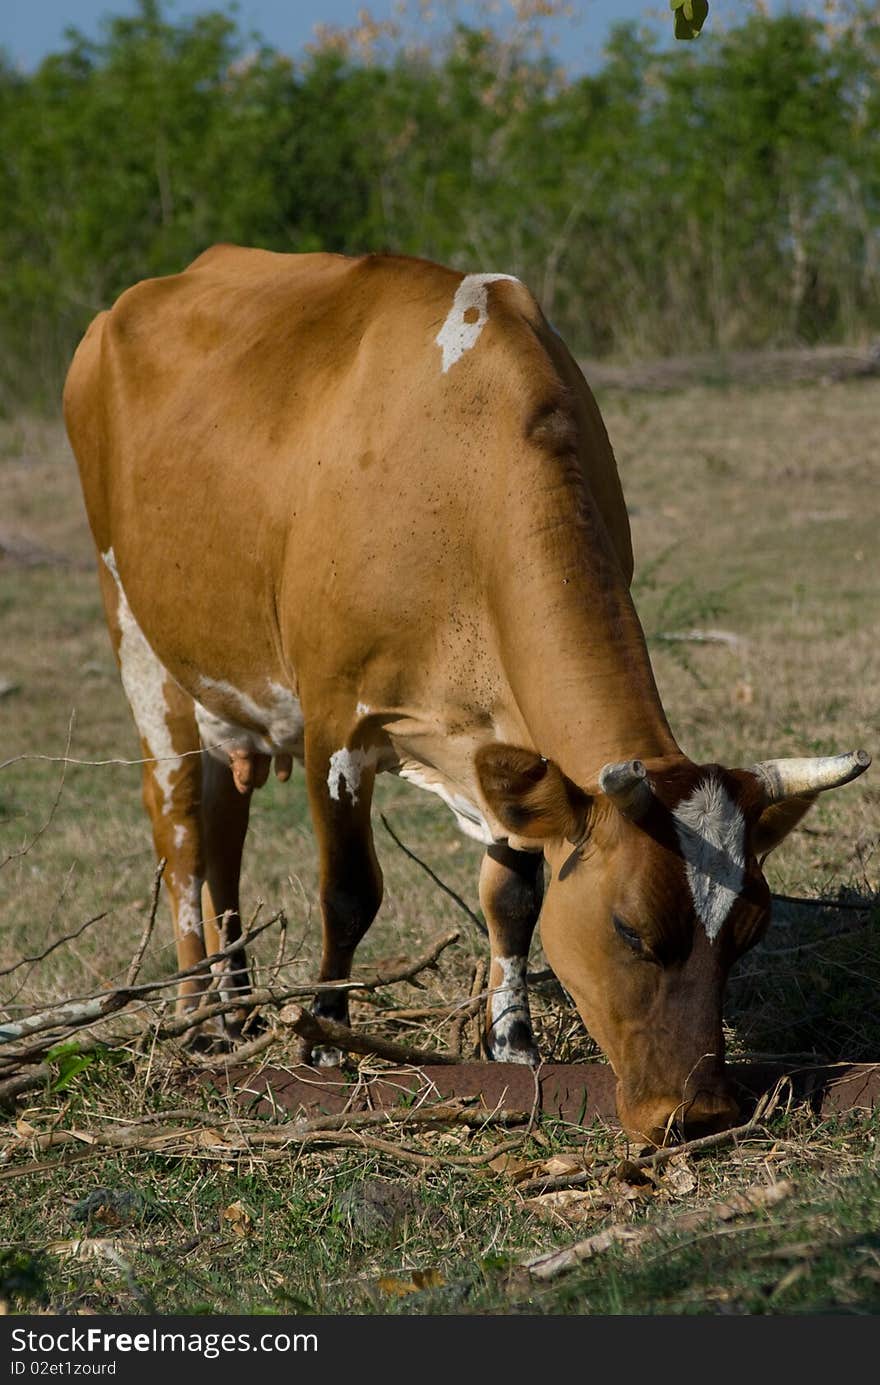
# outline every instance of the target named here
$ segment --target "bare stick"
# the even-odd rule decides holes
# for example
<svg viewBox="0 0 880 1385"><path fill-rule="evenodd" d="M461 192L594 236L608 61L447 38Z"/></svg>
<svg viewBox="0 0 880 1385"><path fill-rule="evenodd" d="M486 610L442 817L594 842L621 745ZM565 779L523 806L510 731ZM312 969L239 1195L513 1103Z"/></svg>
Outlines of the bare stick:
<svg viewBox="0 0 880 1385"><path fill-rule="evenodd" d="M90 927L108 917L109 911L104 911L88 919L72 932L64 935L55 940L41 953L25 957L8 967L0 969L0 977L9 975L23 966L30 964L36 964L42 961L58 948L67 943L75 940Z"/></svg>
<svg viewBox="0 0 880 1385"><path fill-rule="evenodd" d="M707 1150L719 1148L749 1136L759 1122L770 1115L777 1105L780 1093L789 1079L783 1076L771 1092L766 1092L759 1100L751 1117L744 1124L690 1141L663 1147L652 1154L625 1161L623 1167L628 1175L633 1172L656 1168L678 1156L701 1153ZM524 1195L576 1188L595 1179L598 1162L590 1157L588 1167L581 1171L565 1175L531 1178L517 1185L517 1192ZM616 1161L604 1160L601 1164L606 1165Z"/></svg>
<svg viewBox="0 0 880 1385"><path fill-rule="evenodd" d="M252 1040L239 1045L231 1052L216 1056L193 1053L189 1055L190 1061L196 1066L207 1071L216 1070L222 1071L239 1065L262 1053L284 1037L283 1031L275 1026Z"/></svg>
<svg viewBox="0 0 880 1385"><path fill-rule="evenodd" d="M0 1109L11 1106L19 1095L41 1086L57 1075L51 1064L43 1063L29 1068L26 1072L13 1075L0 1082ZM106 1047L105 1043L96 1037L92 1036L77 1041L77 1054L84 1054Z"/></svg>
<svg viewBox="0 0 880 1385"><path fill-rule="evenodd" d="M790 895L773 893L771 897L771 901L819 908L834 909L845 909L861 911L868 911L872 909L876 901L869 900L861 901L833 900L795 897Z"/></svg>
<svg viewBox="0 0 880 1385"><path fill-rule="evenodd" d="M19 1073L0 1082L0 1110L10 1106L21 1095L42 1085L53 1076L53 1069L47 1064L41 1064L30 1069L25 1073Z"/></svg>
<svg viewBox="0 0 880 1385"><path fill-rule="evenodd" d="M744 1124L686 1142L661 1148L653 1154L626 1161L627 1171L655 1168L682 1154L700 1153L710 1149L716 1149L749 1136L760 1121L771 1114L777 1103L781 1091L789 1079L783 1076L777 1083L772 1092L765 1092L758 1102L752 1115Z"/></svg>
<svg viewBox="0 0 880 1385"><path fill-rule="evenodd" d="M488 937L488 931L485 924L479 917L453 889L444 882L433 870L402 842L390 825L384 814L380 814L381 821L386 830L401 851L425 871L435 884L449 896L468 917L484 937Z"/></svg>
<svg viewBox="0 0 880 1385"><path fill-rule="evenodd" d="M208 1132L185 1129L146 1133L140 1126L117 1132L53 1131L42 1137L44 1147L85 1143L88 1147L56 1161L34 1161L0 1170L0 1181L65 1167L69 1163L101 1156L111 1149L142 1153L160 1152L176 1157L226 1160L234 1156L249 1156L267 1162L289 1159L293 1150L306 1152L319 1148L347 1148L378 1153L395 1160L428 1169L442 1165L454 1167L472 1167L488 1162L522 1143L522 1136L477 1155L463 1156L442 1156L416 1151L356 1130L309 1130L300 1133L292 1126L284 1131L253 1131L231 1141L218 1132L213 1142ZM489 1118L484 1116L481 1124L486 1124Z"/></svg>
<svg viewBox="0 0 880 1385"><path fill-rule="evenodd" d="M466 1027L470 1019L479 1012L487 994L484 990L487 968L485 960L481 959L475 965L470 991L470 998L454 1022L450 1042L451 1050L457 1052L460 1057L464 1056L463 1049Z"/></svg>
<svg viewBox="0 0 880 1385"><path fill-rule="evenodd" d="M0 1044L9 1043L49 1030L78 1028L113 1014L134 1000L138 1000L172 986L186 976L194 976L243 947L275 921L271 918L262 927L242 936L224 949L161 981L149 982L134 986L120 986L115 990L104 990L85 1000L68 1001L50 1010L44 1010L28 1015L12 1024L0 1026ZM30 1049L10 1054L10 1058L26 1058L36 1050Z"/></svg>
<svg viewBox="0 0 880 1385"><path fill-rule="evenodd" d="M754 1211L773 1207L793 1192L793 1185L786 1179L771 1185L758 1184L740 1193L733 1193L728 1200L703 1208L686 1211L655 1225L635 1226L631 1223L617 1223L562 1250L549 1253L521 1262L533 1278L548 1281L617 1244L625 1244L632 1248L639 1247L646 1242L683 1231L692 1231L703 1226L729 1221Z"/></svg>
<svg viewBox="0 0 880 1385"><path fill-rule="evenodd" d="M454 931L436 940L422 956L406 966L386 973L344 983L321 983L276 991L266 988L223 1001L218 1001L170 1018L156 1026L153 1031L154 1040L177 1038L208 1021L231 1011L254 1010L263 1006L276 1007L294 999L305 998L341 988L372 990L407 980L434 964L442 951L460 936ZM45 1036L30 1045L2 1054L8 1065L6 1071L16 1063L32 1063L39 1060L48 1048L88 1024L103 1020L135 999L140 999L206 967L243 946L276 920L270 920L216 954L162 982L109 993L110 1009L100 1009L105 998L97 997L74 1007L62 1007L28 1018L30 1022L41 1021L41 1027L27 1032L41 1032ZM28 1072L12 1076L0 1084L0 1106L11 1103L18 1095L41 1085L52 1073L52 1069L41 1064ZM246 1045L218 1066L226 1067L262 1051L271 1044L268 1040L257 1047ZM111 1034L102 1039L103 1046L111 1048L130 1041L130 1034ZM451 1060L441 1054L425 1053L420 1062L442 1062ZM80 1041L80 1051L84 1052L97 1045L98 1040ZM401 1055L414 1052L396 1045L394 1051ZM376 1053L375 1047L351 1050ZM409 1063L414 1059L401 1056L400 1060Z"/></svg>
<svg viewBox="0 0 880 1385"><path fill-rule="evenodd" d="M32 1013L11 1024L0 1026L0 1045L49 1029L81 1025L103 1018L125 1006L133 999L142 998L175 985L181 980L200 974L228 956L241 949L277 920L277 916L231 943L227 947L164 979L102 991L87 997L63 1003L51 1009Z"/></svg>
<svg viewBox="0 0 880 1385"><path fill-rule="evenodd" d="M404 1107L316 1117L308 1121L304 1128L309 1131L345 1129L354 1127L391 1125L406 1126L462 1125L468 1128L481 1129L485 1127L521 1125L528 1120L527 1112L499 1109L490 1112L453 1104L440 1103L413 1108Z"/></svg>
<svg viewBox="0 0 880 1385"><path fill-rule="evenodd" d="M280 919L279 938L274 962L269 972L269 979L270 983L276 980L282 968L287 938L287 933L288 923L286 915L282 910Z"/></svg>
<svg viewBox="0 0 880 1385"><path fill-rule="evenodd" d="M460 1060L457 1055L411 1048L389 1040L357 1033L345 1025L323 1018L319 1019L309 1011L292 1004L279 1015L283 1023L308 1042L314 1044L324 1044L351 1052L381 1057L393 1062L414 1066L437 1064L457 1064Z"/></svg>
<svg viewBox="0 0 880 1385"><path fill-rule="evenodd" d="M567 1174L552 1176L538 1176L519 1182L516 1186L517 1193L524 1196L566 1189L576 1188L588 1182L595 1180L596 1176L594 1168L588 1167L580 1171ZM594 1162L591 1158L587 1163L592 1166Z"/></svg>
<svg viewBox="0 0 880 1385"><path fill-rule="evenodd" d="M146 950L154 929L158 908L162 878L167 862L167 858L163 857L159 861L155 871L148 919L136 951L130 964L124 985L126 989L131 988L137 980Z"/></svg>
<svg viewBox="0 0 880 1385"><path fill-rule="evenodd" d="M371 976L347 981L321 982L276 990L267 987L259 988L232 1000L215 1002L187 1015L176 1016L162 1023L157 1032L159 1038L178 1037L194 1026L233 1010L252 1010L262 1006L279 1006L293 1000L303 999L330 992L363 990L369 992L410 979L421 972L434 966L441 952L459 938L459 932L454 930L435 941L426 953L405 967L387 972L380 971Z"/></svg>

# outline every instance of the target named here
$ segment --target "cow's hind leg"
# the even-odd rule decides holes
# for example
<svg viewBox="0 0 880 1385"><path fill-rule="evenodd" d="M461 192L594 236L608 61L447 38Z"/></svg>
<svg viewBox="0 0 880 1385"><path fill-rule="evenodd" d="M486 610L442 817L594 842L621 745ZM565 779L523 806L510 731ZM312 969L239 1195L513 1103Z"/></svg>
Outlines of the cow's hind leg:
<svg viewBox="0 0 880 1385"><path fill-rule="evenodd" d="M543 854L515 851L502 842L488 847L481 870L479 893L490 936L491 960L485 1028L486 1049L494 1060L536 1065L539 1059L532 1032L526 977L529 948L540 911L543 894Z"/></svg>
<svg viewBox="0 0 880 1385"><path fill-rule="evenodd" d="M348 980L356 947L370 926L381 904L383 882L373 843L370 814L375 772L371 752L362 748L347 748L342 740L333 741L326 731L319 737L307 730L305 764L311 814L319 851L319 884L323 931L323 946L319 980L326 981ZM342 990L318 995L313 1009L316 1016L345 1024L349 1022L348 992ZM312 1052L312 1061L326 1065L338 1063L341 1056L336 1049L318 1048Z"/></svg>
<svg viewBox="0 0 880 1385"><path fill-rule="evenodd" d="M243 848L248 826L252 788L237 789L231 768L207 753L202 756L201 819L205 865L202 895L205 945L209 954L220 950L222 943L230 944L241 937L239 886ZM243 948L222 965L220 990L225 999L250 990L250 978ZM243 1017L233 1012L227 1018L227 1030L234 1033Z"/></svg>
<svg viewBox="0 0 880 1385"><path fill-rule="evenodd" d="M107 619L123 685L140 737L143 755L143 799L150 818L157 857L165 859L164 881L170 900L176 938L178 966L182 971L205 959L201 904L204 863L201 816L201 753L193 701L167 674L136 622L121 584L112 548L103 553L99 573ZM180 982L178 1006L186 1010L197 1004L209 979L203 974Z"/></svg>

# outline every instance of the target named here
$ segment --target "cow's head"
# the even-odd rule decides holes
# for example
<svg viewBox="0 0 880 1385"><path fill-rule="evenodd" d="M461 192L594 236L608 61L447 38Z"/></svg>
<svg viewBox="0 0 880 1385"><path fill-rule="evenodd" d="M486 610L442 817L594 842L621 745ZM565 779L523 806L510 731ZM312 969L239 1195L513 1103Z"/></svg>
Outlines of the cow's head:
<svg viewBox="0 0 880 1385"><path fill-rule="evenodd" d="M760 865L810 807L818 792L847 783L865 770L871 759L864 751L818 759L769 761L740 771L673 758L605 765L591 793L571 782L555 764L528 750L495 744L478 751L477 768L482 791L493 814L522 846L542 844L552 873L541 915L541 935L547 958L616 1071L618 1113L625 1128L637 1138L660 1143L675 1125L693 1135L725 1128L737 1120L738 1105L724 1067L721 1000L732 963L760 940L770 920L770 893Z"/></svg>

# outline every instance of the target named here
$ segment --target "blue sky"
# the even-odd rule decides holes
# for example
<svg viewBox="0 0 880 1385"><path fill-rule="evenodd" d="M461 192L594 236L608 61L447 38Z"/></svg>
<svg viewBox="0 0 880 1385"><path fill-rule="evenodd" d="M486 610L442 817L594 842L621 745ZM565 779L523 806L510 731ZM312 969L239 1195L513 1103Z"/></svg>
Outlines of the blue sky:
<svg viewBox="0 0 880 1385"><path fill-rule="evenodd" d="M0 43L19 65L30 68L49 52L61 46L65 27L72 24L91 35L97 35L101 17L108 13L132 13L137 9L134 0L0 0ZM295 56L311 38L316 23L354 24L359 9L366 7L375 19L390 19L396 11L396 0L239 0L236 7L240 26L244 31L257 30L274 46ZM650 8L650 0L577 0L574 18L547 26L559 37L555 48L565 65L580 68L593 65L601 52L602 39L614 18L639 18ZM185 16L212 9L229 9L225 0L165 0L169 16ZM474 18L479 6L465 2L456 6L463 18ZM499 11L509 10L508 0L500 0ZM436 11L443 12L443 0L437 0ZM418 3L410 3L410 10L418 13Z"/></svg>
<svg viewBox="0 0 880 1385"><path fill-rule="evenodd" d="M72 24L90 36L97 36L101 17L109 13L133 13L136 7L134 0L0 0L0 44L20 67L31 68L48 53L62 46L64 29ZM553 48L562 63L573 71L596 67L609 26L616 19L654 19L667 34L672 29L667 0L572 0L573 18L549 24L546 30L557 38ZM311 38L315 23L352 24L366 0L239 0L237 11L242 30L256 29L275 47L295 56ZM166 7L170 17L188 16L204 10L229 8L225 0L167 0ZM733 23L749 7L745 0L712 0L709 22ZM376 19L392 17L398 0L367 0L367 7ZM479 7L464 0L456 6L463 18L473 18ZM510 11L510 0L494 0L499 11ZM442 13L445 0L436 0L435 8ZM409 10L418 11L416 0L411 0ZM771 8L782 8L783 0L778 0Z"/></svg>
<svg viewBox="0 0 880 1385"><path fill-rule="evenodd" d="M100 32L100 20L106 14L133 14L137 0L0 0L0 43L17 65L27 69L64 45L64 30L70 24L95 38ZM273 46L295 57L309 41L316 24L352 25L364 3L375 19L393 18L400 0L300 0L237 0L237 19L245 33L255 29ZM572 18L546 24L546 33L554 38L553 49L562 63L575 72L596 67L608 29L615 19L640 19L661 26L661 32L671 36L672 18L665 0L571 0ZM751 7L747 0L712 0L707 32L715 24L734 24ZM180 18L207 10L230 10L229 0L165 0L169 18ZM474 20L482 6L469 0L459 0L455 7L461 18ZM510 17L510 0L484 0L483 8L491 6ZM439 16L449 7L449 0L433 0ZM776 11L786 7L786 0L774 0L769 8ZM803 8L810 0L791 0L790 8ZM418 0L409 0L409 12L419 12Z"/></svg>

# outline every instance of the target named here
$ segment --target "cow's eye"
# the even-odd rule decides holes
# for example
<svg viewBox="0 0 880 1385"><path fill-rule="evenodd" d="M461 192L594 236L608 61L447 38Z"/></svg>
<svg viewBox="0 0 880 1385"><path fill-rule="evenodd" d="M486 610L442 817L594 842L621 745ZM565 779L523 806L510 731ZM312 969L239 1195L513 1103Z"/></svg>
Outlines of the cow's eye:
<svg viewBox="0 0 880 1385"><path fill-rule="evenodd" d="M613 924L615 929L618 934L627 944L631 948L636 952L641 952L644 948L644 943L642 938L638 932L626 924L619 918L613 914Z"/></svg>

